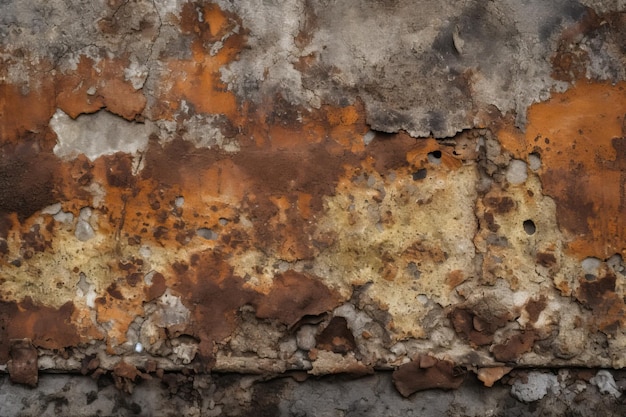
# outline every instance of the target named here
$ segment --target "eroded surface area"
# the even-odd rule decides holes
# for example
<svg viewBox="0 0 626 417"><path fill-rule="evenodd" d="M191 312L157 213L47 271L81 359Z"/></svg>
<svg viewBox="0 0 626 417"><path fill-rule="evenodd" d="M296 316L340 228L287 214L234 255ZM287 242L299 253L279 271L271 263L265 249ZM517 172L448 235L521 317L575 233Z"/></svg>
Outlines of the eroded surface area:
<svg viewBox="0 0 626 417"><path fill-rule="evenodd" d="M377 3L308 1L219 3L139 0L122 2L5 2L0 8L0 360L15 382L37 384L37 370L76 371L97 376L112 372L121 388L130 389L132 381L181 370L277 374L294 371L317 375L395 370L393 381L404 396L426 388L458 388L469 372L489 386L517 367L623 367L626 347L624 290L626 245L626 88L624 69L624 11L610 2L418 2Z"/></svg>

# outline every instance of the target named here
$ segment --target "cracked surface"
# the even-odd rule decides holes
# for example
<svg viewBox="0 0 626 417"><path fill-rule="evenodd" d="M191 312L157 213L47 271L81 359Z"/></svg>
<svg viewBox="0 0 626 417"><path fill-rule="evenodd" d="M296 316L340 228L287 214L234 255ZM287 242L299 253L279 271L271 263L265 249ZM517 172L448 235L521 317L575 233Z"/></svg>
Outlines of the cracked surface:
<svg viewBox="0 0 626 417"><path fill-rule="evenodd" d="M293 371L317 375L397 370L394 379L403 396L425 388L455 388L473 373L488 386L518 367L624 367L626 213L626 90L623 39L624 11L610 2L419 2L378 3L309 1L261 2L136 1L96 2L4 2L0 8L0 365L15 381L36 384L37 371L78 371L98 377L111 372L119 389L131 390L133 382L155 373L208 371L274 375Z"/></svg>

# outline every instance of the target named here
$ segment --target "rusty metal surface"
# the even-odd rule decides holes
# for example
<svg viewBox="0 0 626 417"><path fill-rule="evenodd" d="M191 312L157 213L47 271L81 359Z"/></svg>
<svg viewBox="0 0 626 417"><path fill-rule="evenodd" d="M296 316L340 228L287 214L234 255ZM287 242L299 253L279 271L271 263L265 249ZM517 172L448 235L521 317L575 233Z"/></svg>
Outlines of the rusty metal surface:
<svg viewBox="0 0 626 417"><path fill-rule="evenodd" d="M113 372L120 384L162 370L228 371L275 374L297 369L314 375L396 369L400 392L411 394L414 375L426 375L425 387L456 388L461 370L474 372L488 385L519 366L625 367L626 145L626 91L623 42L624 12L556 2L537 11L540 28L523 19L507 30L497 18L513 7L511 2L493 2L493 9L454 11L455 1L441 8L424 1L425 13L438 17L419 31L410 25L404 2L385 9L374 22L356 11L344 28L321 2L290 2L282 7L195 3L141 1L96 3L82 16L59 4L30 11L14 2L2 5L4 40L0 47L0 365L19 355L11 339L30 339L39 370ZM380 51L365 52L364 21L378 28L383 39L399 39L397 48L413 46L392 58ZM512 45L517 46L512 66L501 66ZM25 20L29 13L39 13L49 26ZM294 37L275 38L277 21ZM24 48L28 38L42 40L32 51ZM475 17L486 24L484 31L470 24ZM438 70L426 74L429 61Z"/></svg>

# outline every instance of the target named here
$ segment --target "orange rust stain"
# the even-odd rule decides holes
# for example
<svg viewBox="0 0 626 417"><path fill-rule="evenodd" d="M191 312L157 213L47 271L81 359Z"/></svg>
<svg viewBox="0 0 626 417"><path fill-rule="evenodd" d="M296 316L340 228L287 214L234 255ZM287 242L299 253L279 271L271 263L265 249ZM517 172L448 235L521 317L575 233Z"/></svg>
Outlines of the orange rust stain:
<svg viewBox="0 0 626 417"><path fill-rule="evenodd" d="M626 156L626 133L625 125L626 103L626 83L611 84L582 82L564 93L556 94L546 102L533 105L528 111L528 125L525 135L509 127L504 127L499 131L498 136L504 148L520 159L527 160L529 154L534 153L540 157L542 166L539 171L545 193L554 198L557 204L557 220L562 231L567 232L570 239L569 250L580 257L594 256L604 259L616 253L626 254Z"/></svg>
<svg viewBox="0 0 626 417"><path fill-rule="evenodd" d="M59 349L71 346L75 346L81 341L76 328L70 321L74 308L73 302L68 302L57 309L35 303L28 297L19 303L0 300L0 363L4 364L8 359L10 340L26 338L31 339L34 346L49 349Z"/></svg>
<svg viewBox="0 0 626 417"><path fill-rule="evenodd" d="M192 36L192 60L171 60L167 63L169 70L159 84L162 89L154 94L161 99L153 110L153 117L168 119L172 119L177 112L181 110L183 100L194 107L195 113L216 114L223 114L233 121L238 120L237 103L235 95L221 82L219 69L236 59L245 42L245 35L241 33L227 35L220 50L212 56L206 44L222 39L236 25L240 24L236 16L228 14L212 4L201 6L194 3L187 3L183 8L180 25L183 33ZM199 9L204 17L203 22L198 19Z"/></svg>
<svg viewBox="0 0 626 417"><path fill-rule="evenodd" d="M606 275L598 279L590 281L583 277L579 278L579 286L575 294L577 299L585 306L593 311L592 322L596 328L606 333L614 333L619 328L623 326L626 321L626 305L623 299L616 292L616 285L617 277L612 273L607 273Z"/></svg>
<svg viewBox="0 0 626 417"><path fill-rule="evenodd" d="M243 279L233 275L233 269L222 259L222 255L216 251L207 251L191 255L189 263L175 263L172 267L172 288L175 293L180 294L183 302L191 312L191 320L184 329L184 333L192 335L200 340L198 355L205 368L209 368L213 365L216 345L232 333L238 322L238 309L251 301L254 297L254 293L243 288Z"/></svg>
<svg viewBox="0 0 626 417"><path fill-rule="evenodd" d="M452 154L452 149L449 148L440 144L434 138L430 138L423 140L419 140L411 150L406 153L406 160L413 166L417 168L422 168L428 164L428 153L440 152L441 164L448 169L457 169L462 165L462 161L459 158Z"/></svg>
<svg viewBox="0 0 626 417"><path fill-rule="evenodd" d="M71 117L75 118L82 113L92 113L104 107L104 101L102 95L88 95L89 88L95 90L97 86L99 77L94 66L94 61L90 58L82 55L79 60L75 71L67 73L57 81L58 94L56 98L58 107L60 108Z"/></svg>
<svg viewBox="0 0 626 417"><path fill-rule="evenodd" d="M0 135L3 143L14 142L29 132L40 133L47 129L47 125L54 112L54 86L50 79L42 78L38 80L32 80L32 84L39 84L36 89L30 87L0 83Z"/></svg>
<svg viewBox="0 0 626 417"><path fill-rule="evenodd" d="M349 149L355 153L364 151L365 145L361 136L367 132L365 121L365 110L363 102L357 101L354 105L342 107L323 106L322 109L330 126L329 136L343 147Z"/></svg>
<svg viewBox="0 0 626 417"><path fill-rule="evenodd" d="M194 52L194 61L187 62L183 61L173 61L168 64L170 71L168 78L175 80L167 93L163 92L171 105L170 114L161 114L160 118L171 118L172 113L180 110L180 104L183 99L195 107L196 113L215 114L223 114L234 117L237 110L236 99L233 93L228 92L220 80L219 68L226 63L221 53L214 57L208 56L203 56L201 52Z"/></svg>
<svg viewBox="0 0 626 417"><path fill-rule="evenodd" d="M311 207L312 195L307 193L298 193L298 210L303 219L308 220L311 216Z"/></svg>
<svg viewBox="0 0 626 417"><path fill-rule="evenodd" d="M114 353L113 348L117 345L124 343L127 339L126 334L130 325L137 316L143 315L143 310L140 299L125 290L129 287L123 286L117 286L114 284L107 289L107 294L96 299L96 310L98 323L108 323L111 327L107 334L107 349L110 353Z"/></svg>
<svg viewBox="0 0 626 417"><path fill-rule="evenodd" d="M278 197L270 197L270 201L279 209L278 218L275 218L275 221L279 224L285 223L287 219L285 212L291 208L291 204L289 200L286 196L282 196Z"/></svg>
<svg viewBox="0 0 626 417"><path fill-rule="evenodd" d="M341 299L339 295L325 286L316 278L304 273L289 270L284 273L277 275L270 290L266 295L258 297L254 302L257 317L265 319L274 319L289 326L293 326L306 315L318 315L330 311L338 305Z"/></svg>
<svg viewBox="0 0 626 417"><path fill-rule="evenodd" d="M455 288L456 287L462 283L467 279L464 274L462 270L453 270L448 273L446 278L446 282L450 288L451 289Z"/></svg>
<svg viewBox="0 0 626 417"><path fill-rule="evenodd" d="M223 33L229 22L228 18L222 10L220 10L218 6L213 4L208 4L204 6L203 17L204 15L204 21L208 23L211 36L216 37Z"/></svg>
<svg viewBox="0 0 626 417"><path fill-rule="evenodd" d="M302 148L303 143L320 143L324 138L325 131L323 127L314 122L302 127L298 126L291 126L273 125L269 127L269 135L271 147L277 150L294 150L298 148Z"/></svg>
<svg viewBox="0 0 626 417"><path fill-rule="evenodd" d="M71 313L71 322L81 332L80 341L106 338L109 353L126 340L128 327L137 316L143 314L142 300L158 297L168 286L182 296L194 317L190 332L201 340L201 356L210 361L215 344L228 336L236 324L238 307L252 301L258 306L260 316L289 324L307 314L318 314L336 307L338 295L307 275L289 272L278 277L266 296L258 296L243 288L242 279L232 276L232 269L222 258L254 246L275 251L285 260L303 259L315 255L311 242L313 227L308 221L323 209L323 196L332 194L346 166L355 165L365 154L362 136L367 130L362 105L314 110L297 109L303 119L274 119L272 102L258 112L245 102L237 109L234 97L219 82L219 67L233 59L235 46L243 40L235 36L230 47L226 45L214 58L195 41L193 60L184 62L170 61L174 68L192 69L200 75L200 86L214 89L208 96L183 80L164 96L173 103L169 116L173 117L180 99L189 100L193 112L223 112L235 121L250 118L238 139L243 144L240 153L228 154L217 149L199 149L177 137L165 146L153 140L144 156L145 170L136 174L136 161L129 155L121 153L101 157L92 162L82 155L69 162L58 161L52 154L27 153L33 161L51 160L51 197L34 205L19 216L7 213L7 236L12 227L28 231L36 219L34 213L46 205L61 200L64 210L77 214L82 207L93 206L98 218L98 234L118 241L117 254L106 254L123 259L125 245L154 244L177 249L198 238L195 231L200 227L213 228L223 227L217 240L206 244L215 250L216 256L203 253L186 264L175 265L167 276L155 275L153 288L147 288L132 274L124 274L117 265L110 266L112 285L96 298L97 323L112 325L105 336L91 320L90 310L82 308ZM76 71L57 78L58 95L50 86L44 114L38 121L26 124L28 130L47 123L57 104L73 117L105 107L126 118L137 118L145 105L142 93L131 90L132 86L116 80L126 63L122 60L93 62L83 56ZM33 237L33 242L47 251L46 241L55 237L53 228ZM89 187L92 183L104 187L101 205L96 205ZM221 25L219 17L209 17L211 36L216 36L215 28ZM248 216L255 226L248 231L239 224L241 216ZM406 164L403 147L391 160ZM246 139L249 132L260 138L256 143ZM175 202L178 197L185 197L180 208ZM96 93L92 96L86 92L96 85ZM105 73L101 80L95 68Z"/></svg>
<svg viewBox="0 0 626 417"><path fill-rule="evenodd" d="M73 118L83 113L93 113L105 107L111 112L129 120L136 119L144 110L146 103L146 99L141 90L135 90L131 83L124 81L124 70L131 62L126 58L110 58L102 59L96 62L91 58L82 55L77 64L77 68L59 76L56 82L56 86L58 93L56 97L57 106Z"/></svg>

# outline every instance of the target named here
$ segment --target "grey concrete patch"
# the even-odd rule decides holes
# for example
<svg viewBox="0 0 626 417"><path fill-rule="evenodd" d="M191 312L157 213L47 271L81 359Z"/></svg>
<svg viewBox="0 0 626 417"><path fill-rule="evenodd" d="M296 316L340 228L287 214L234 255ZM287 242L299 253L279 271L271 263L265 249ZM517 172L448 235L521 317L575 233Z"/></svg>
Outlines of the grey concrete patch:
<svg viewBox="0 0 626 417"><path fill-rule="evenodd" d="M564 415L587 416L622 416L626 411L626 405L612 395L601 393L593 383L576 377L576 371L561 370L558 374L549 371L535 372L528 375L520 373L505 384L497 383L493 388L486 388L474 378L468 378L460 389L452 391L430 390L419 392L407 398L401 397L392 386L390 373L382 372L363 377L331 376L301 380L304 375L266 380L262 377L227 374L202 375L166 374L160 379L156 377L136 381L131 393L125 393L116 389L114 377L103 375L97 381L88 376L43 374L36 390L9 383L7 375L0 377L0 416L29 416L218 416L350 417L363 416L381 417L402 416L560 416ZM527 398L524 403L511 395L511 384L532 384L544 376L560 389L547 390L542 398ZM623 371L617 378L616 387L626 381Z"/></svg>

